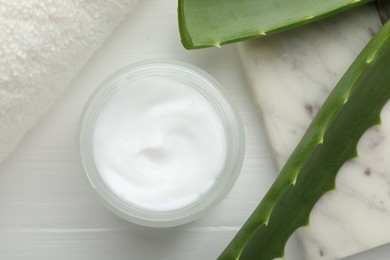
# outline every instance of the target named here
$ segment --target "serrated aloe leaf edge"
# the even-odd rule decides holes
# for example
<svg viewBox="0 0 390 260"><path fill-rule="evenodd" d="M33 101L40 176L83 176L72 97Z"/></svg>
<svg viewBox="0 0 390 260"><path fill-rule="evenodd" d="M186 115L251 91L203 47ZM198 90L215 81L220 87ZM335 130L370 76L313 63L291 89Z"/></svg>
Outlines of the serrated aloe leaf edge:
<svg viewBox="0 0 390 260"><path fill-rule="evenodd" d="M343 11L372 1L373 0L325 0L321 1L305 0L207 0L179 0L178 5L178 13L179 29L183 46L187 49L195 49L215 46L218 47L225 44L268 35L321 19Z"/></svg>
<svg viewBox="0 0 390 260"><path fill-rule="evenodd" d="M249 259L270 260L284 256L284 248L288 239L296 229L309 223L310 212L315 204L324 193L335 189L335 178L340 168L346 161L357 157L357 144L362 135L368 128L380 124L380 113L383 107L390 97L390 23L388 22L365 47L330 94L268 192L250 217L231 242L218 258L221 259Z"/></svg>

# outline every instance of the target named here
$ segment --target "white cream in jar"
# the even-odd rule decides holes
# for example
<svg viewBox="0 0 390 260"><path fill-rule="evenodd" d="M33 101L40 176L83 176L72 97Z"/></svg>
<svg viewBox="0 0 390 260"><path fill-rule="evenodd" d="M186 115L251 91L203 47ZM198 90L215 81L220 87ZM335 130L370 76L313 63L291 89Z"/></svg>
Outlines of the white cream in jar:
<svg viewBox="0 0 390 260"><path fill-rule="evenodd" d="M96 119L93 131L93 155L97 169L106 185L115 193L123 199L141 208L149 210L167 211L174 210L187 206L197 199L213 185L216 179L223 169L225 163L227 144L223 125L217 113L207 100L199 92L183 83L157 75L136 80L128 83L114 93L105 103Z"/></svg>
<svg viewBox="0 0 390 260"><path fill-rule="evenodd" d="M94 190L105 206L120 217L138 224L153 227L166 227L175 226L190 222L202 216L216 206L228 193L237 179L243 162L245 146L244 133L239 114L231 102L223 87L205 72L191 65L175 61L147 61L124 67L102 82L89 99L84 109L80 122L80 156L84 172Z"/></svg>

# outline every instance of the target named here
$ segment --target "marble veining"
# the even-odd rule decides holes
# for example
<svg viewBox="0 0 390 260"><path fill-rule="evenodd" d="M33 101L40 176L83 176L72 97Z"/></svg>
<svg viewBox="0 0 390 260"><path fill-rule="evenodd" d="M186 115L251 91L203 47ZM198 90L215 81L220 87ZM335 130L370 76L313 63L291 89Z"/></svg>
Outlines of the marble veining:
<svg viewBox="0 0 390 260"><path fill-rule="evenodd" d="M239 44L239 51L255 97L267 129L269 140L274 152L277 165L281 169L329 93L365 45L381 26L379 18L374 5L367 5L325 20L272 36ZM302 240L307 259L314 260L325 259L329 260L338 259L390 242L390 161L388 157L390 153L390 106L388 103L381 113L382 125L370 128L359 141L358 148L359 157L344 164L336 179L336 190L326 193L315 206L310 217L310 226L301 228L297 231Z"/></svg>

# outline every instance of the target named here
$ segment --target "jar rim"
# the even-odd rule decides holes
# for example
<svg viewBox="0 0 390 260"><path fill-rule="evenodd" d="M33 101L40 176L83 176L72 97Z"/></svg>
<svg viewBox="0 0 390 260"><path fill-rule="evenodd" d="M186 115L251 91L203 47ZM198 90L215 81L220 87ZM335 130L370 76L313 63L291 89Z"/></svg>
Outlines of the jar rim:
<svg viewBox="0 0 390 260"><path fill-rule="evenodd" d="M243 163L245 150L245 138L243 124L238 110L232 102L226 90L210 75L197 67L180 61L164 60L148 60L128 65L116 71L102 82L92 93L84 107L79 124L79 151L82 168L91 186L104 206L123 219L140 225L154 227L168 227L180 225L196 220L220 203L231 189L238 178ZM120 197L106 185L96 167L92 150L92 134L95 121L103 104L124 84L151 75L157 75L177 80L181 82L185 81L186 85L196 90L206 98L216 111L224 127L228 147L225 159L225 166L213 185L196 200L188 205L181 208L169 211L163 211L149 210L138 207Z"/></svg>

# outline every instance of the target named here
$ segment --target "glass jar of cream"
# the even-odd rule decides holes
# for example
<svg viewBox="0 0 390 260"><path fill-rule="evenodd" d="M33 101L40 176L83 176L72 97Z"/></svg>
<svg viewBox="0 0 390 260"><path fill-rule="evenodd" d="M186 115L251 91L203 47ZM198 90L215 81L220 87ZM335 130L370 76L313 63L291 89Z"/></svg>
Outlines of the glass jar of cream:
<svg viewBox="0 0 390 260"><path fill-rule="evenodd" d="M80 123L80 152L83 169L91 185L101 199L104 205L120 217L137 224L154 227L166 227L180 225L195 220L217 205L231 189L237 178L242 166L244 155L244 135L243 126L238 112L231 102L226 92L216 81L203 71L185 63L168 61L149 61L139 63L122 68L103 82L91 96L84 109Z"/></svg>

